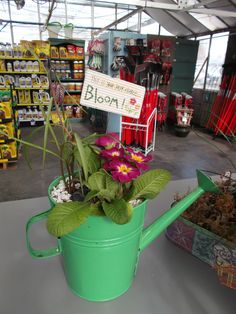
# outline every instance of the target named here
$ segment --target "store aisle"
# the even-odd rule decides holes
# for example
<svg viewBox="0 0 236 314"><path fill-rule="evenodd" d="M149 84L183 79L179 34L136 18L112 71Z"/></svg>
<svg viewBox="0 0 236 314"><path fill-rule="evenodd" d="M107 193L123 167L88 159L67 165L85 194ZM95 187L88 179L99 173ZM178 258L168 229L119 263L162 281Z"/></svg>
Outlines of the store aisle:
<svg viewBox="0 0 236 314"><path fill-rule="evenodd" d="M208 134L203 133L199 131L195 132L191 131L189 135L185 138L176 137L170 129L157 133L156 148L153 154L153 160L150 164L151 168L163 168L169 170L172 174L173 179L195 178L195 169L203 169L221 173L227 170L233 170L233 166L226 157L227 156L236 163L236 145L229 145L224 139L218 138L215 140ZM0 170L0 202L39 197L47 195L47 187L52 180L60 174L58 173L59 167L58 160L48 155L46 161L45 169L42 166L42 154L35 150L30 149L30 157L32 169L29 168L27 163L22 155L17 163L17 167L10 167L9 170ZM85 136L91 133L92 131L89 125L85 123L72 125L76 128L81 136ZM43 131L41 130L34 135L34 143L38 144L42 143L43 137ZM25 139L32 129L28 128L22 128L22 137ZM214 145L218 146L222 152L216 149ZM201 139L204 137L208 141Z"/></svg>

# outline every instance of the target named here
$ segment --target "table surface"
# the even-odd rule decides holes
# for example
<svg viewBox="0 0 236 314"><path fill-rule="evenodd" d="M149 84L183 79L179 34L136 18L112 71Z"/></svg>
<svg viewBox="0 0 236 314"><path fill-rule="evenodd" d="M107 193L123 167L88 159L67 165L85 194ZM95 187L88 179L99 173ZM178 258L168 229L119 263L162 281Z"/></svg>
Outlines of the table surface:
<svg viewBox="0 0 236 314"><path fill-rule="evenodd" d="M173 244L163 234L152 243L142 254L140 258L138 270L132 286L124 295L112 301L99 303L86 301L72 294L67 286L61 264L60 256L44 260L35 260L30 257L26 249L25 234L25 224L30 217L49 208L47 197L0 203L0 246L1 250L0 267L0 314L72 314L76 313L117 314L124 313L137 314L236 314L236 291L223 286L219 283L216 273L207 265ZM197 185L195 179L172 181L165 190L154 200L149 203L145 225L149 224L153 219L169 208L176 192L185 192ZM33 228L32 237L33 246L39 248L47 248L55 243L55 239L48 235L43 224L39 223Z"/></svg>

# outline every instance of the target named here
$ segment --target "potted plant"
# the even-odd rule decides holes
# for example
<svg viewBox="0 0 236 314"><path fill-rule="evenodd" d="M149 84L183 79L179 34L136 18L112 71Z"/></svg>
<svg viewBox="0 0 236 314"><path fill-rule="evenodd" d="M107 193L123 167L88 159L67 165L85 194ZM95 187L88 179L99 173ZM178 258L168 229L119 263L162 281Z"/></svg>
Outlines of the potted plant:
<svg viewBox="0 0 236 314"><path fill-rule="evenodd" d="M185 137L189 134L191 127L190 125L193 113L194 110L189 108L185 106L177 106L176 109L177 124L175 126L175 134L180 137Z"/></svg>
<svg viewBox="0 0 236 314"><path fill-rule="evenodd" d="M201 260L213 267L217 272L219 279L222 284L231 288L236 289L236 201L236 180L232 178L231 172L226 172L223 176L222 174L216 183L219 189L220 193L218 194L210 192L206 192L199 198L172 224L167 228L166 235L171 241L189 252ZM175 197L176 203L182 198L178 193Z"/></svg>
<svg viewBox="0 0 236 314"><path fill-rule="evenodd" d="M14 138L25 146L24 153L25 157L29 162L28 147L33 147L43 152L43 164L47 153L57 157L59 161L60 176L49 185L48 192L49 200L51 205L50 209L29 219L26 226L27 245L30 253L33 257L39 259L62 254L65 273L69 287L75 294L89 300L102 301L114 299L128 290L132 283L136 270L140 253L200 195L206 190L215 191L215 186L209 178L198 172L199 187L175 206L167 211L143 231L143 227L147 200L154 198L166 185L170 179L170 172L161 169L147 170L150 157L145 157L142 153L123 147L114 134L99 136L95 134L82 138L74 131L56 104L56 110L58 125L51 125L50 120L52 105L52 98L47 113L42 109L45 120L44 140L42 147L30 142L31 135L27 141ZM29 231L33 223L47 219L47 230L58 239L57 247L46 250L37 250L32 247L29 238ZM47 145L50 134L57 150L50 150ZM62 136L58 137L55 128L60 128Z"/></svg>

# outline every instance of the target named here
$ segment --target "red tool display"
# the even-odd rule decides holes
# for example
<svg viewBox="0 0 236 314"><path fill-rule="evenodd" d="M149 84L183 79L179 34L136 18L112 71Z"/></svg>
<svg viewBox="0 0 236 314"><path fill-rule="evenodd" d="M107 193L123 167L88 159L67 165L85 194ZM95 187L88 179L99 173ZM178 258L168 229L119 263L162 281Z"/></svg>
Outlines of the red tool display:
<svg viewBox="0 0 236 314"><path fill-rule="evenodd" d="M220 86L220 90L218 94L212 107L211 113L208 121L206 125L206 128L213 130L215 135L217 135L222 132L227 135L234 135L236 132L236 80L235 69L233 75L223 75L222 82Z"/></svg>
<svg viewBox="0 0 236 314"><path fill-rule="evenodd" d="M181 93L182 97L182 105L186 106L187 107L191 106L193 102L193 97L190 95L184 92Z"/></svg>
<svg viewBox="0 0 236 314"><path fill-rule="evenodd" d="M157 113L157 121L158 129L161 130L162 130L165 124L167 117L167 106L168 96L163 93L159 92L158 95Z"/></svg>

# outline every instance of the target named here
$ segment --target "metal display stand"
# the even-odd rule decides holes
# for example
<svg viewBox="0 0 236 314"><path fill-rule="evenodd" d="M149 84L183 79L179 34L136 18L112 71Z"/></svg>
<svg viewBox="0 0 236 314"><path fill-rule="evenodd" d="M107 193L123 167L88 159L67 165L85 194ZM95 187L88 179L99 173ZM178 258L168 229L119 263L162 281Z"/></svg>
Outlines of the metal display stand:
<svg viewBox="0 0 236 314"><path fill-rule="evenodd" d="M145 137L145 146L142 148L140 145L140 150L144 152L146 156L149 152L154 151L155 146L156 132L156 131L157 109L155 108L152 112L148 119L146 124L130 122L125 122L120 119L120 131L121 129L120 136L120 142L122 139L122 135L124 130L129 130L134 133L134 137L139 136L140 132L142 132ZM151 142L149 138L149 133L152 132L152 135ZM150 144L149 145L149 140L150 142Z"/></svg>

